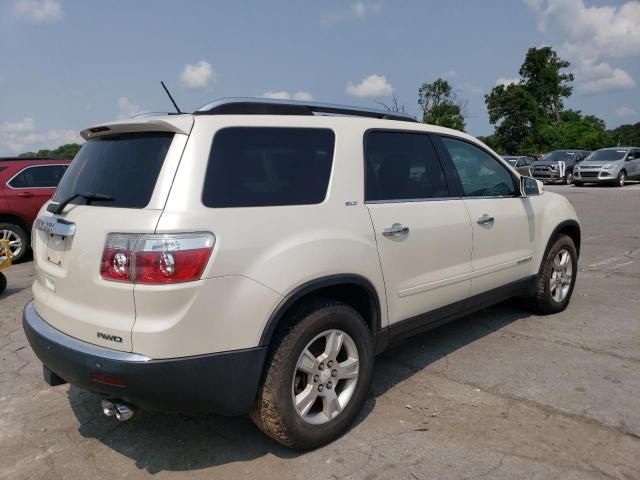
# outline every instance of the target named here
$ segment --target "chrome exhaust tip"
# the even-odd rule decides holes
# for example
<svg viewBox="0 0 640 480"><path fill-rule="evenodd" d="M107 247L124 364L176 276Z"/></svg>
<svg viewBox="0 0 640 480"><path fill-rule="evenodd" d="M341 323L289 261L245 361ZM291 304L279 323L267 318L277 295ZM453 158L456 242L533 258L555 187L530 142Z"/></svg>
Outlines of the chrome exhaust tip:
<svg viewBox="0 0 640 480"><path fill-rule="evenodd" d="M102 400L101 402L101 406L103 414L108 417L111 417L116 415L116 406L111 402L107 400Z"/></svg>
<svg viewBox="0 0 640 480"><path fill-rule="evenodd" d="M115 406L115 415L118 421L126 421L130 420L133 416L135 412L132 406L122 403L116 403Z"/></svg>

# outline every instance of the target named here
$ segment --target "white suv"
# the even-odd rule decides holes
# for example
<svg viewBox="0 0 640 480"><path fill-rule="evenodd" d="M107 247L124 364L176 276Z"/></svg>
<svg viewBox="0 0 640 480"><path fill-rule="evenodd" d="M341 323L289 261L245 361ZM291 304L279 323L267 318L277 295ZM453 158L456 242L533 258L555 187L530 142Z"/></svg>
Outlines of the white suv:
<svg viewBox="0 0 640 480"><path fill-rule="evenodd" d="M564 197L546 192L536 180L521 176L488 147L465 133L422 124L396 113L319 104L248 99L228 99L212 103L191 114L145 116L96 126L81 132L87 141L67 170L52 201L42 209L33 231L35 265L34 300L24 308L23 324L31 346L44 365L45 380L51 385L70 383L103 396L103 412L127 420L137 408L177 412L215 412L227 415L248 414L265 433L289 447L310 448L332 441L349 427L366 399L374 369L374 356L396 341L513 296L527 297L540 313L556 313L567 307L576 278L581 231L574 210Z"/></svg>

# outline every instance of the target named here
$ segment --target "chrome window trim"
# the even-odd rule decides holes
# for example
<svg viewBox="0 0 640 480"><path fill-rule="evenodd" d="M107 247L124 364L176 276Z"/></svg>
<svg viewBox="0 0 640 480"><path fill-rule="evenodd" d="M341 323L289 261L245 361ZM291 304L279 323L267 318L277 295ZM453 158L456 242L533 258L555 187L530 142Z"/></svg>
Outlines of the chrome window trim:
<svg viewBox="0 0 640 480"><path fill-rule="evenodd" d="M455 197L443 197L421 198L403 199L381 200L371 200L363 202L366 204L383 204L390 203L388 204L407 203L432 202L437 202L453 200L460 200L464 198L460 197Z"/></svg>
<svg viewBox="0 0 640 480"><path fill-rule="evenodd" d="M12 190L30 190L53 189L57 188L57 185L52 186L48 187L14 187L9 184L19 175L28 169L45 167L60 166L67 167L68 169L69 163L50 163L43 165L30 165L25 167L13 175L5 184L6 187Z"/></svg>

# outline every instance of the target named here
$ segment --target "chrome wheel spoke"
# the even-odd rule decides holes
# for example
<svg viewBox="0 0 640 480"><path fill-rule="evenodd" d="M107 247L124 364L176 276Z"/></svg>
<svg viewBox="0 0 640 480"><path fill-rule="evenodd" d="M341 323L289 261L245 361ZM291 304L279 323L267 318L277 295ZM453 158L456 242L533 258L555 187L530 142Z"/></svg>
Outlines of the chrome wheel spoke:
<svg viewBox="0 0 640 480"><path fill-rule="evenodd" d="M326 339L326 345L324 353L327 358L336 359L342 348L343 338L343 333L335 330L330 332Z"/></svg>
<svg viewBox="0 0 640 480"><path fill-rule="evenodd" d="M354 358L350 358L339 364L338 377L340 379L349 379L358 377L359 367L359 360Z"/></svg>
<svg viewBox="0 0 640 480"><path fill-rule="evenodd" d="M329 419L334 418L342 409L340 403L339 398L334 389L326 390L322 398L323 402L323 414Z"/></svg>
<svg viewBox="0 0 640 480"><path fill-rule="evenodd" d="M299 414L302 416L306 415L316 401L318 394L317 389L312 385L308 384L306 388L300 393L295 397L295 407Z"/></svg>
<svg viewBox="0 0 640 480"><path fill-rule="evenodd" d="M297 365L297 369L301 371L309 374L314 373L318 362L316 357L306 348L302 353L298 361Z"/></svg>

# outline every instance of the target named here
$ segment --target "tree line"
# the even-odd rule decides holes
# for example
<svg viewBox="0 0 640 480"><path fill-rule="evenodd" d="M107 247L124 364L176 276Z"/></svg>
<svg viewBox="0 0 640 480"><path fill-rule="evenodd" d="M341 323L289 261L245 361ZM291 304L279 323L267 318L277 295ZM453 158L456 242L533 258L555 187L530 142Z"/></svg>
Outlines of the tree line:
<svg viewBox="0 0 640 480"><path fill-rule="evenodd" d="M507 85L497 85L484 97L490 122L495 127L493 135L478 138L501 154L537 154L559 149L581 149L590 150L619 145L640 145L640 122L633 125L624 125L608 131L603 120L593 115L584 114L577 110L565 109L564 100L570 97L573 91L573 74L566 72L571 63L561 58L551 47L529 48L519 72L519 79ZM466 120L466 102L460 100L450 82L439 77L435 82L421 84L418 93L418 105L422 108L422 122L464 131Z"/></svg>

